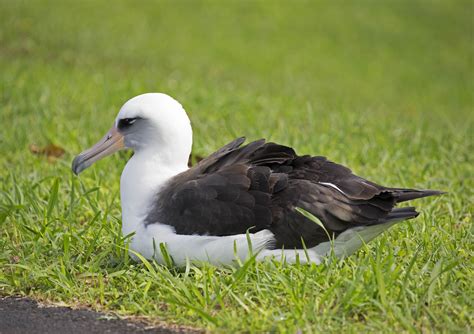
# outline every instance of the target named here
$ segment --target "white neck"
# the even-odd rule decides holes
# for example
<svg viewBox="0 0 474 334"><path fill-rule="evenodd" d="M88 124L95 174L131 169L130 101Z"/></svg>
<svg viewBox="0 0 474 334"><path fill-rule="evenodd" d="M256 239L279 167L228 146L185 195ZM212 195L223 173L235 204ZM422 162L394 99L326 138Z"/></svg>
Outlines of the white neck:
<svg viewBox="0 0 474 334"><path fill-rule="evenodd" d="M149 150L140 150L136 152L126 165L122 173L120 186L122 210L122 231L125 236L136 231L145 221L148 211L149 206L156 200L156 196L160 189L170 179L174 176L188 169L187 164L190 148L186 154L183 150L181 159L171 159L172 154L163 154L167 152L152 152Z"/></svg>

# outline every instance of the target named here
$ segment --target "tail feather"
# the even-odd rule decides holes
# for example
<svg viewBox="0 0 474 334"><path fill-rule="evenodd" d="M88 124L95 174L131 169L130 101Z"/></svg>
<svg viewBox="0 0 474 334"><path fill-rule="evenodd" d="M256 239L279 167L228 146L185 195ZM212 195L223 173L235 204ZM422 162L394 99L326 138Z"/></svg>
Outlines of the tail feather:
<svg viewBox="0 0 474 334"><path fill-rule="evenodd" d="M370 223L349 228L338 235L335 240L320 243L312 249L319 256L326 256L332 252L338 257L343 257L351 255L364 245L392 226L399 222L417 217L419 214L413 206L407 207L393 208L398 203L429 196L445 194L445 192L434 190L421 190L397 188L385 188L379 195L373 198L380 201L374 206L386 212L391 210L388 214ZM360 207L360 203L356 203L349 201L344 203ZM373 205L375 200L371 199L368 203Z"/></svg>
<svg viewBox="0 0 474 334"><path fill-rule="evenodd" d="M390 191L394 196L397 204L398 203L399 203L415 199L431 196L444 194L446 192L434 190L418 190L410 189L392 188L394 189L390 189Z"/></svg>
<svg viewBox="0 0 474 334"><path fill-rule="evenodd" d="M420 214L415 209L415 207L404 207L402 208L396 208L391 211L385 218L384 220L385 222L398 221L402 220L411 219L416 217Z"/></svg>

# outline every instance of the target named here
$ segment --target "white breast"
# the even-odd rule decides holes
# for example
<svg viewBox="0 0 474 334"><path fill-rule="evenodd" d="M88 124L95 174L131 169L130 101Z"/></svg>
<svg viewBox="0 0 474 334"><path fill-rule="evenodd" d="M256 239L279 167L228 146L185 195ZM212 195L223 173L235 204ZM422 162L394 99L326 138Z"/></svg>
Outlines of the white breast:
<svg viewBox="0 0 474 334"><path fill-rule="evenodd" d="M122 173L120 186L122 210L122 231L125 236L136 231L143 224L150 207L153 203L154 198L161 188L169 178L176 174L176 172L168 171L163 171L157 170L153 172L154 166L147 157L140 154L135 154L128 162Z"/></svg>

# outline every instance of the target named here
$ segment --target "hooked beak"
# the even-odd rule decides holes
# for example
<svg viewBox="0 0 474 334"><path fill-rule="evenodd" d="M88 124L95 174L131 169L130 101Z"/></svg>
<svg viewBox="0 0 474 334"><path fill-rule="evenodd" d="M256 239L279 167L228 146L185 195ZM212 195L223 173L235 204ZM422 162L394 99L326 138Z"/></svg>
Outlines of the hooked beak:
<svg viewBox="0 0 474 334"><path fill-rule="evenodd" d="M123 148L124 148L124 138L123 136L114 125L108 132L100 141L90 148L84 151L75 157L72 163L72 171L77 175L97 161Z"/></svg>

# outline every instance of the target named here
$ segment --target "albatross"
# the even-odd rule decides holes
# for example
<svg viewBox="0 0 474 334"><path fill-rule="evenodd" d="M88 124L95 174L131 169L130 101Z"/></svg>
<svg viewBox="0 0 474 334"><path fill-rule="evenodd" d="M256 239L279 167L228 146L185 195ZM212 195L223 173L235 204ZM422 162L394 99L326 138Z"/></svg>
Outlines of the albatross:
<svg viewBox="0 0 474 334"><path fill-rule="evenodd" d="M414 207L396 207L399 203L442 193L434 190L421 190L385 187L355 175L349 169L322 156L297 155L292 148L261 139L244 145L245 137L235 139L192 167L187 167L192 145L192 129L190 120L181 104L170 96L160 93L150 93L133 97L122 106L110 131L94 146L75 157L72 164L73 173L78 174L98 160L124 148L132 149L134 153L125 166L120 179L123 236L132 235L129 243L130 255L136 259L137 254L164 264L168 255L178 267L190 261L203 261L215 264L231 264L236 260L254 256L259 260L277 258L292 263L297 261L318 264L332 253L341 258L349 255L397 222L417 217L418 213ZM163 244L168 254L162 254Z"/></svg>

